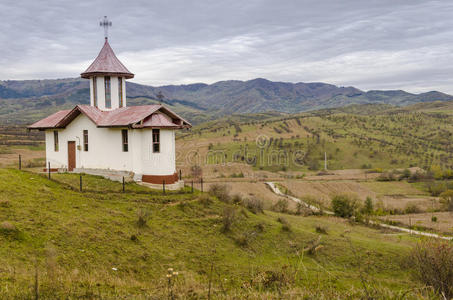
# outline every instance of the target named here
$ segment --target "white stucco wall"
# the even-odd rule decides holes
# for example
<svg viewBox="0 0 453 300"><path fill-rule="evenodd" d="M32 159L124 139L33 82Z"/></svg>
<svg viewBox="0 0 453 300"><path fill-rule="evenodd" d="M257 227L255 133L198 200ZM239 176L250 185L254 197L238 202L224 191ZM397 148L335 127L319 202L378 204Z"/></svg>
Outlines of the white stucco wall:
<svg viewBox="0 0 453 300"><path fill-rule="evenodd" d="M107 169L122 171L131 171L137 174L154 175L171 175L176 171L175 166L175 137L174 130L160 130L160 153L152 153L152 129L128 129L129 152L122 152L122 141L121 128L98 128L90 119L83 115L79 115L76 119L71 122L65 129L58 130L59 134L59 152L54 152L54 137L53 130L46 130L46 156L47 162L51 162L51 168L67 168L68 164L68 141L75 141L76 145L76 168ZM88 130L89 147L88 151L83 151L83 130Z"/></svg>

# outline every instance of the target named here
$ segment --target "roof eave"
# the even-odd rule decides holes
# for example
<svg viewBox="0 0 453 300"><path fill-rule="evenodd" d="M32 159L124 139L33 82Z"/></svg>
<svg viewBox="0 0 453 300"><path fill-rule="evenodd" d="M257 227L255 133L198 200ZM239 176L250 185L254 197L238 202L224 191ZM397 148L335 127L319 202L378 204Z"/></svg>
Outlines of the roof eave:
<svg viewBox="0 0 453 300"><path fill-rule="evenodd" d="M133 73L129 73L111 72L104 72L98 71L100 72L85 72L80 74L82 79L83 78L88 79L95 76L110 76L123 77L127 79L131 79L134 78L135 75Z"/></svg>

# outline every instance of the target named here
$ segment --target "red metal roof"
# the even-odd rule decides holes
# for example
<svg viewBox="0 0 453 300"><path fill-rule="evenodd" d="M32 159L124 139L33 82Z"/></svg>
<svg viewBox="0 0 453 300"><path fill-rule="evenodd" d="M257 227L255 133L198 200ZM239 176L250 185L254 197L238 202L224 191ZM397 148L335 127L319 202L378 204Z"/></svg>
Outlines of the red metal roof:
<svg viewBox="0 0 453 300"><path fill-rule="evenodd" d="M153 127L156 128L190 128L191 124L167 108L161 105L155 105L135 106L119 108L111 111L102 111L95 107L87 105L79 105L74 108L75 109L60 111L29 126L28 129L41 129L64 128L74 120L81 113L85 115L99 127L120 127L143 128Z"/></svg>
<svg viewBox="0 0 453 300"><path fill-rule="evenodd" d="M27 128L37 128L35 129L44 128L52 128L56 126L61 120L63 118L72 110L63 110L55 113L43 119L36 122Z"/></svg>
<svg viewBox="0 0 453 300"><path fill-rule="evenodd" d="M104 45L99 54L92 64L88 68L85 72L81 73L81 78L88 78L92 76L101 75L106 75L119 76L127 78L133 78L134 74L129 71L120 61L116 56L109 44L107 38Z"/></svg>

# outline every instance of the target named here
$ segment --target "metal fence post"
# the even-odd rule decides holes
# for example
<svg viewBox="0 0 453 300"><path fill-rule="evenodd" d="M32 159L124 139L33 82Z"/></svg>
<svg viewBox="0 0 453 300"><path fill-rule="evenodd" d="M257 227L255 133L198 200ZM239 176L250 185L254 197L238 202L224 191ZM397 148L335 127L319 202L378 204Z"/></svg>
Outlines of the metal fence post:
<svg viewBox="0 0 453 300"><path fill-rule="evenodd" d="M191 184L191 193L195 192L194 191L194 182L192 179Z"/></svg>
<svg viewBox="0 0 453 300"><path fill-rule="evenodd" d="M82 192L82 176L80 173L80 192Z"/></svg>
<svg viewBox="0 0 453 300"><path fill-rule="evenodd" d="M124 194L125 190L125 179L123 175L122 180L122 191Z"/></svg>
<svg viewBox="0 0 453 300"><path fill-rule="evenodd" d="M21 156L19 153L19 170L21 170Z"/></svg>
<svg viewBox="0 0 453 300"><path fill-rule="evenodd" d="M50 162L48 162L48 179L51 179L50 168Z"/></svg>
<svg viewBox="0 0 453 300"><path fill-rule="evenodd" d="M165 195L165 180L163 180L163 192Z"/></svg>
<svg viewBox="0 0 453 300"><path fill-rule="evenodd" d="M201 186L201 192L203 192L203 180L202 176L200 180Z"/></svg>

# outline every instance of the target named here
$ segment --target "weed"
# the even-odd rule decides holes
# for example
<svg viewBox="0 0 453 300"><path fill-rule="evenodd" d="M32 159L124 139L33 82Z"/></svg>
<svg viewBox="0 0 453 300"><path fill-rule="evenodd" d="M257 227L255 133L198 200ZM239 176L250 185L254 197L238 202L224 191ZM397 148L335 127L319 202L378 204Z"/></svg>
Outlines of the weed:
<svg viewBox="0 0 453 300"><path fill-rule="evenodd" d="M137 218L138 216L137 225L140 228L146 227L147 225L147 221L149 217L150 214L149 211L147 211L143 209L139 209L137 212Z"/></svg>

